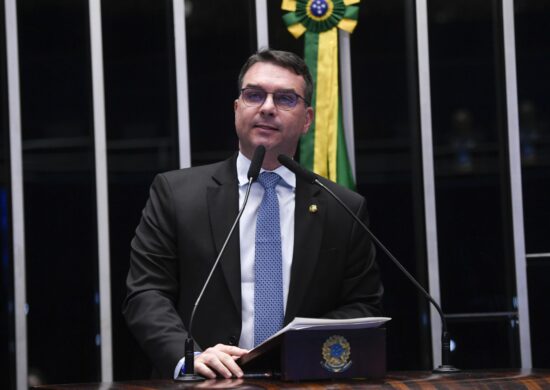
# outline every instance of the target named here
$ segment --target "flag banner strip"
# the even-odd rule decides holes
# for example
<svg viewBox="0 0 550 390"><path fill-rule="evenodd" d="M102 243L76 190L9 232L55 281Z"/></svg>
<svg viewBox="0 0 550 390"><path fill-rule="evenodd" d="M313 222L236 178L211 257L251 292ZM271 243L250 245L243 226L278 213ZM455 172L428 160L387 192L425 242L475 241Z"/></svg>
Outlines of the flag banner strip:
<svg viewBox="0 0 550 390"><path fill-rule="evenodd" d="M311 105L314 109L314 118L309 130L301 139L300 144L300 162L308 169L314 171L313 160L313 152L315 144L315 139L317 116L315 111L317 84L315 81L317 78L317 69L318 47L319 36L317 33L305 32L305 53L304 58L314 81L314 90Z"/></svg>
<svg viewBox="0 0 550 390"><path fill-rule="evenodd" d="M355 183L352 172L348 156L343 123L341 101L339 98L338 121L337 141L336 164L337 173L336 171L337 184L338 183L351 189L355 189Z"/></svg>
<svg viewBox="0 0 550 390"><path fill-rule="evenodd" d="M300 144L300 160L302 165L318 174L349 188L355 187L346 148L339 87L338 64L338 28L351 33L356 27L360 9L352 4L358 4L360 0L283 0L281 8L290 12L283 15L283 20L289 31L296 39L305 34L305 61L309 68L315 83L311 105L315 114L313 122L308 133L302 137Z"/></svg>
<svg viewBox="0 0 550 390"><path fill-rule="evenodd" d="M338 119L338 34L337 29L332 29L319 34L317 68L317 75L316 82L317 86L316 95L317 100L314 109L316 113L316 130L314 156L314 171L321 175L330 179L336 182L336 150Z"/></svg>

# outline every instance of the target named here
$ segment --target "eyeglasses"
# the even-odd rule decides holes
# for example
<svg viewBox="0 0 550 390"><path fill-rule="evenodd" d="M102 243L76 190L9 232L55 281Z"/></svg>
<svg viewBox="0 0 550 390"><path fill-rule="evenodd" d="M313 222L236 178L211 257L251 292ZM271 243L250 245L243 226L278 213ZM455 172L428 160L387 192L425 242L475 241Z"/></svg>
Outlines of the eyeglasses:
<svg viewBox="0 0 550 390"><path fill-rule="evenodd" d="M262 105L266 100L268 94L271 94L275 105L279 109L288 111L294 108L297 104L299 99L301 99L308 105L310 104L301 96L291 91L282 91L268 92L260 88L247 87L241 89L241 96L245 105L252 107L257 107Z"/></svg>

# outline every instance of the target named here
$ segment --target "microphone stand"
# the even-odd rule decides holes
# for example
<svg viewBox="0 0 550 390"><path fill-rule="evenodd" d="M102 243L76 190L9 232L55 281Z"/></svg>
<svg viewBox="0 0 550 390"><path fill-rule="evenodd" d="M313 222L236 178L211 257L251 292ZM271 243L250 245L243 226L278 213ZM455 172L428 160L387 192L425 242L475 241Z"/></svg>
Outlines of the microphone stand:
<svg viewBox="0 0 550 390"><path fill-rule="evenodd" d="M368 228L349 208L337 195L326 186L314 177L314 183L321 187L326 191L352 216L370 236L373 240L393 262L407 277L422 293L427 300L435 307L439 314L441 319L442 325L441 347L442 349L442 364L436 368L431 371L437 373L444 374L460 372L461 370L450 364L450 335L447 329L447 324L444 315L440 306L433 298L392 254L378 239Z"/></svg>
<svg viewBox="0 0 550 390"><path fill-rule="evenodd" d="M308 182L319 186L332 196L347 212L368 234L377 245L422 293L427 300L434 306L440 315L442 326L441 346L442 350L442 364L431 371L437 373L444 374L460 372L461 370L450 364L450 335L447 329L447 323L441 308L437 302L433 298L406 269L376 237L370 230L335 193L317 179L315 174L305 169L292 159L285 155L278 155L279 162L293 172L301 177Z"/></svg>
<svg viewBox="0 0 550 390"><path fill-rule="evenodd" d="M194 359L194 340L192 336L192 328L193 322L198 305L222 256L229 241L243 213L248 200L252 184L258 177L265 154L265 147L260 145L255 150L248 173L248 181L247 188L243 204L227 236L204 284L196 300L190 317L187 336L185 343L185 351L184 349L185 363L184 374L177 377L175 381L190 382L202 381L206 378L195 374Z"/></svg>
<svg viewBox="0 0 550 390"><path fill-rule="evenodd" d="M244 211L249 195L254 178L250 176L243 204L220 251L204 284L202 289L195 302L190 318L187 336L185 343L185 364L184 375L178 377L176 380L184 382L193 382L206 380L205 378L194 373L194 340L192 336L192 328L193 322L198 305L222 256L229 241Z"/></svg>

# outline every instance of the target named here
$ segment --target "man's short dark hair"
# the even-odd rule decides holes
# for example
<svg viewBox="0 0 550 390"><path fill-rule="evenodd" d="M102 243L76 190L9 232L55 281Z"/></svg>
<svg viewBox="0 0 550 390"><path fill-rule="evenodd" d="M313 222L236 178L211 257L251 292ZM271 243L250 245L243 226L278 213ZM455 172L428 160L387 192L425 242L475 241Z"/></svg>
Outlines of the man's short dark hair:
<svg viewBox="0 0 550 390"><path fill-rule="evenodd" d="M312 77L306 64L302 58L292 52L267 49L261 49L256 53L249 57L241 69L238 78L238 93L240 94L244 77L247 71L255 64L261 62L270 63L287 69L292 71L296 74L303 77L305 84L304 96L307 106L311 104L313 93L313 82Z"/></svg>

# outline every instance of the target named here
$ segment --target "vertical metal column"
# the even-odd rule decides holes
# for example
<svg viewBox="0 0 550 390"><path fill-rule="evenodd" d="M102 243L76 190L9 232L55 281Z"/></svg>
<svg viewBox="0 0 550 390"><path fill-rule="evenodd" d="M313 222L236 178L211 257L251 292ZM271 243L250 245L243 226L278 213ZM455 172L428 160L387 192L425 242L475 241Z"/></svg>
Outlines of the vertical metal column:
<svg viewBox="0 0 550 390"><path fill-rule="evenodd" d="M356 169L355 152L354 133L353 110L352 87L351 55L350 42L350 33L340 30L339 31L339 45L340 67L340 80L342 103L342 112L345 138L348 157L354 181L356 181Z"/></svg>
<svg viewBox="0 0 550 390"><path fill-rule="evenodd" d="M524 236L521 159L518 111L515 36L514 11L513 0L503 0L502 6L505 73L506 90L507 120L509 151L510 185L513 231L516 284L518 305L519 328L521 363L523 368L531 368L532 364L530 334L526 265L526 254Z"/></svg>
<svg viewBox="0 0 550 390"><path fill-rule="evenodd" d="M257 49L269 47L268 24L267 3L266 0L255 0L256 16L257 42Z"/></svg>
<svg viewBox="0 0 550 390"><path fill-rule="evenodd" d="M416 8L417 41L418 63L418 73L420 112L423 181L426 236L426 246L428 261L428 268L429 292L436 301L440 303L439 263L438 256L437 228L436 213L434 166L433 148L431 102L430 83L429 50L427 0L417 0ZM441 320L435 308L430 304L431 335L432 339L432 354L434 367L441 364Z"/></svg>
<svg viewBox="0 0 550 390"><path fill-rule="evenodd" d="M98 255L100 310L101 360L101 378L104 383L113 381L112 358L112 336L110 274L110 250L108 196L107 156L104 87L102 36L101 7L101 0L89 0L90 35L91 43L92 78L94 128L95 169L97 214Z"/></svg>
<svg viewBox="0 0 550 390"><path fill-rule="evenodd" d="M18 390L28 389L28 354L27 350L26 293L26 271L24 213L24 201L22 155L21 113L20 100L18 41L16 0L5 0L5 16L6 38L9 119L11 190L13 249L14 287L15 339L16 377L16 386Z"/></svg>
<svg viewBox="0 0 550 390"><path fill-rule="evenodd" d="M180 168L191 167L191 161L190 129L189 116L188 81L186 38L185 11L185 0L173 0L174 43L175 57L175 64L177 103L178 127L179 153L179 158Z"/></svg>

